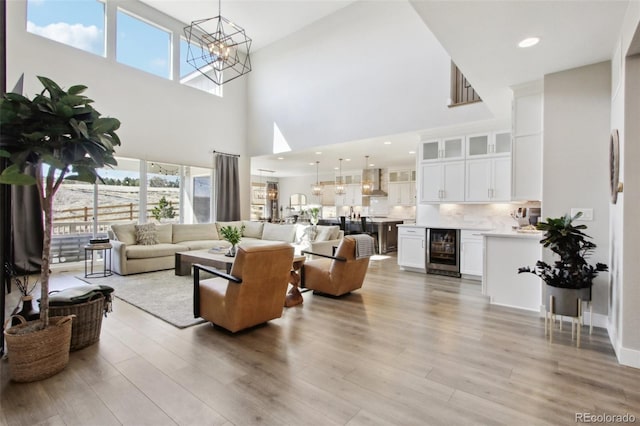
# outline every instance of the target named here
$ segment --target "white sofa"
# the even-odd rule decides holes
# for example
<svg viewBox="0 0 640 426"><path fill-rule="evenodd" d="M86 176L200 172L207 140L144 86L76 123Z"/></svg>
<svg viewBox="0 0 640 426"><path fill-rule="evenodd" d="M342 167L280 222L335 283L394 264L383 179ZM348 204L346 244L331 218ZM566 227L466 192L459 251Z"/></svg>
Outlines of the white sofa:
<svg viewBox="0 0 640 426"><path fill-rule="evenodd" d="M229 247L229 243L220 237L219 229L224 226L244 227L240 245L268 244L275 242L287 242L294 246L296 254L300 254L302 250L323 254L332 255L333 247L337 246L344 235L338 226L318 226L314 229L311 225L299 224L277 224L247 221L238 221L234 222L220 222L204 224L155 224L155 241L151 244L140 244L141 240L136 233L136 224L112 224L109 236L113 247L112 260L112 271L120 275L125 275L169 269L175 268L175 253L186 251Z"/></svg>

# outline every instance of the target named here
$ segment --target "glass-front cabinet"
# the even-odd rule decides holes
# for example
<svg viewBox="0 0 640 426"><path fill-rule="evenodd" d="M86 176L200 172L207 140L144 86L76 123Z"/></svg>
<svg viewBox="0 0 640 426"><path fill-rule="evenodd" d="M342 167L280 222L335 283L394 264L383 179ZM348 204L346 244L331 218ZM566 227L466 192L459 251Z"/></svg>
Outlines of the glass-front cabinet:
<svg viewBox="0 0 640 426"><path fill-rule="evenodd" d="M429 161L452 160L463 159L465 155L465 139L462 135L458 137L452 137L422 142L422 151L421 162Z"/></svg>
<svg viewBox="0 0 640 426"><path fill-rule="evenodd" d="M485 134L471 135L467 137L467 158L471 158L483 156L496 156L509 155L511 152L511 133L508 131L503 131L501 132L490 133Z"/></svg>

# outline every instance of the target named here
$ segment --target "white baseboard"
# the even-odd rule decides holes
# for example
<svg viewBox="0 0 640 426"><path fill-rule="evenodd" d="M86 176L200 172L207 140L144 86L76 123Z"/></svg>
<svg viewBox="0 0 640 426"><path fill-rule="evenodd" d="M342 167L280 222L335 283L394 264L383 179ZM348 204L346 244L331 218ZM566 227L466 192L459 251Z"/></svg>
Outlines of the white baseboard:
<svg viewBox="0 0 640 426"><path fill-rule="evenodd" d="M631 349L623 347L615 328L609 323L607 327L608 332L610 340L619 363L623 365L632 367L640 369L640 350Z"/></svg>

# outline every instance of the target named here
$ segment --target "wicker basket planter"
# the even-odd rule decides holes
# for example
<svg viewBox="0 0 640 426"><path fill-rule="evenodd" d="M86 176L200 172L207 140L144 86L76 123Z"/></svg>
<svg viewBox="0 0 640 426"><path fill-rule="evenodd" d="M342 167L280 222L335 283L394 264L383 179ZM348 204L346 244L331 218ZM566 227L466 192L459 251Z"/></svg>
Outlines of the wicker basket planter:
<svg viewBox="0 0 640 426"><path fill-rule="evenodd" d="M50 306L50 316L57 316L76 315L76 317L73 323L71 334L70 350L73 351L84 348L98 341L100 336L103 315L105 315L105 297L99 294L99 297L84 303L61 306Z"/></svg>
<svg viewBox="0 0 640 426"><path fill-rule="evenodd" d="M15 382L30 382L44 379L52 376L64 369L68 365L73 315L63 317L51 317L49 327L24 333L25 329L35 327L40 320L26 322L22 317L18 317L22 323L5 330L4 333L7 344L10 377Z"/></svg>

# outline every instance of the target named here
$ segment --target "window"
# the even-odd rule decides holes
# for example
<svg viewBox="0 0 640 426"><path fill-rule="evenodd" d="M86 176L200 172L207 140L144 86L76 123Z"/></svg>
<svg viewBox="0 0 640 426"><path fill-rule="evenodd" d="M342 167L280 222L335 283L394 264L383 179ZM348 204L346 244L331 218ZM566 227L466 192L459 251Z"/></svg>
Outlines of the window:
<svg viewBox="0 0 640 426"><path fill-rule="evenodd" d="M125 223L138 222L140 205L140 161L136 159L116 158L118 165L112 168L107 167L100 169L98 173L102 177L103 181L98 183L98 200L97 221L98 227L97 232L101 234L106 233L112 223Z"/></svg>
<svg viewBox="0 0 640 426"><path fill-rule="evenodd" d="M104 2L93 0L28 0L27 7L27 31L34 34L105 57L105 13Z"/></svg>
<svg viewBox="0 0 640 426"><path fill-rule="evenodd" d="M181 173L181 166L173 164L160 163L156 162L147 162L147 221L150 222L180 223Z"/></svg>
<svg viewBox="0 0 640 426"><path fill-rule="evenodd" d="M180 45L180 83L218 96L222 96L222 86L218 86L209 79L204 76L190 64L187 61L187 53L190 48L193 55L201 57L207 55L200 46L188 43L185 39L181 38ZM210 67L211 69L207 71L203 69L206 72L218 72L220 71L215 71Z"/></svg>
<svg viewBox="0 0 640 426"><path fill-rule="evenodd" d="M117 61L119 62L167 79L171 79L171 33L141 20L119 9L117 15Z"/></svg>
<svg viewBox="0 0 640 426"><path fill-rule="evenodd" d="M482 101L482 100L462 73L455 63L451 62L451 101L449 107L473 103Z"/></svg>

